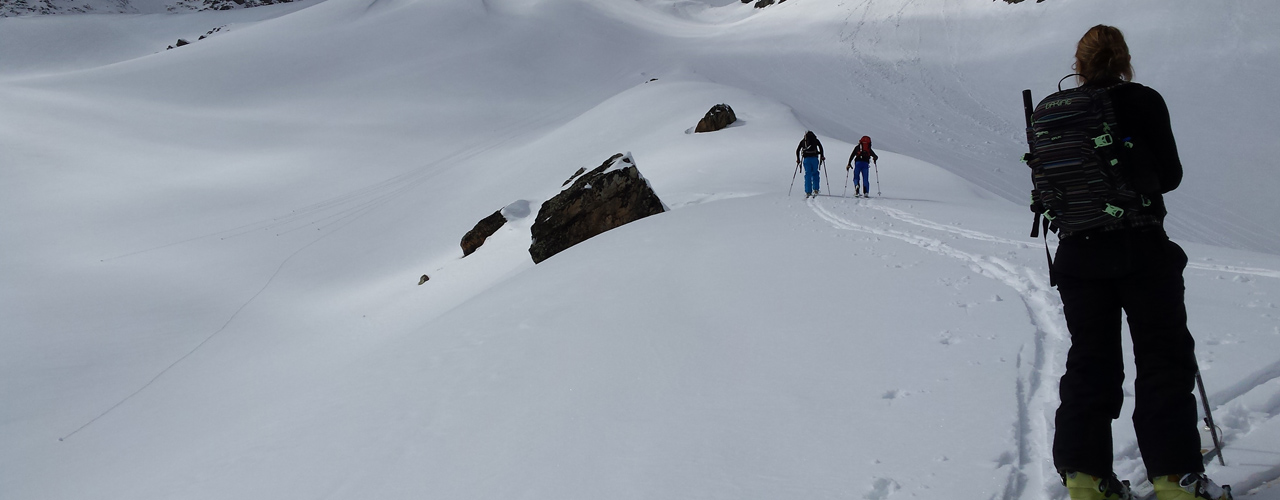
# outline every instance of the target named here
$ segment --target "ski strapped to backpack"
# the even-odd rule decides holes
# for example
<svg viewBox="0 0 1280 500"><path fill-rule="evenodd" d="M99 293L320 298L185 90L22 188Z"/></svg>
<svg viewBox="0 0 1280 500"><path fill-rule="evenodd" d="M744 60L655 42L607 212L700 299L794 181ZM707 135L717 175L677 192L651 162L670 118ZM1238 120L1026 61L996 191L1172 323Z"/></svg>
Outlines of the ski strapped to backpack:
<svg viewBox="0 0 1280 500"><path fill-rule="evenodd" d="M1041 216L1047 220L1046 226L1062 236L1111 224L1152 203L1131 187L1125 172L1127 149L1133 148L1132 139L1123 135L1109 93L1114 86L1105 88L1085 86L1054 93L1039 102L1033 111L1029 109L1030 93L1024 90L1024 105L1028 110L1027 138L1030 152L1023 158L1031 169L1034 186L1031 206L1038 220Z"/></svg>

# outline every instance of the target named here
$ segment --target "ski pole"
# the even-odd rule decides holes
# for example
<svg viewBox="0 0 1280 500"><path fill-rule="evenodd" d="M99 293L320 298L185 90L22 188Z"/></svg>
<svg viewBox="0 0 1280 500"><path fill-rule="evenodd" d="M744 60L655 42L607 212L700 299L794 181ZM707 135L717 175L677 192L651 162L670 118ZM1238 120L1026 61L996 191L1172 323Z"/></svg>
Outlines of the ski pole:
<svg viewBox="0 0 1280 500"><path fill-rule="evenodd" d="M826 183L828 188L828 192L830 192L829 177L827 173L827 169L825 167L825 159L821 160L821 169L825 178L826 178Z"/></svg>
<svg viewBox="0 0 1280 500"><path fill-rule="evenodd" d="M873 161L873 165L875 165L876 180L877 188L877 196L881 196L879 179L878 178L878 163L874 162Z"/></svg>
<svg viewBox="0 0 1280 500"><path fill-rule="evenodd" d="M800 167L800 163L798 161L796 164L796 169L793 173L793 177L788 191L788 195L789 197L791 193L794 186L794 182L797 174L799 171Z"/></svg>
<svg viewBox="0 0 1280 500"><path fill-rule="evenodd" d="M847 189L849 174L849 169L847 165L846 172L846 181L844 186L844 190L841 197L845 197L847 194Z"/></svg>
<svg viewBox="0 0 1280 500"><path fill-rule="evenodd" d="M1221 449L1221 443L1212 416L1203 381L1200 372L1196 371L1196 380L1200 396L1205 413L1204 421L1209 428L1219 463L1225 467L1225 463Z"/></svg>

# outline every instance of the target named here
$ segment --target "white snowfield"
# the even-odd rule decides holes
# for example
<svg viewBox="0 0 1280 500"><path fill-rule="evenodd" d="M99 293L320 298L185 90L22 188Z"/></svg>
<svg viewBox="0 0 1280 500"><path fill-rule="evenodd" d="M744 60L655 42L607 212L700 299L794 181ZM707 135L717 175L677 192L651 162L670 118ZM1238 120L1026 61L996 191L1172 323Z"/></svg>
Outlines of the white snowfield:
<svg viewBox="0 0 1280 500"><path fill-rule="evenodd" d="M1183 186L1168 197L1170 233L1188 252L1187 305L1211 405L1226 442L1226 467L1210 464L1209 474L1245 499L1280 500L1280 243L1274 82L1280 74L1280 11L1267 1L1051 0L1044 2L794 0L758 11L735 0L316 0L257 9L165 15L94 15L0 18L0 498L8 499L1060 499L1066 496L1051 463L1053 413L1069 340L1056 291L1048 284L1044 242L1030 238L1020 89L1044 96L1069 69L1076 39L1094 23L1112 23L1127 31L1140 81L1160 90L1169 104L1186 171ZM615 153L628 153L670 210L596 237L535 266L526 252L536 211L578 167L593 168ZM805 200L795 168L794 147L811 128L828 151L821 197ZM880 155L868 199L853 199L842 166L860 136L870 134ZM1115 427L1116 473L1138 484L1144 476L1126 405ZM461 258L460 239L477 221L501 208L513 219L472 256ZM689 133L704 112L721 101L734 107L739 123L713 134ZM212 37L167 52L166 45L220 28Z"/></svg>

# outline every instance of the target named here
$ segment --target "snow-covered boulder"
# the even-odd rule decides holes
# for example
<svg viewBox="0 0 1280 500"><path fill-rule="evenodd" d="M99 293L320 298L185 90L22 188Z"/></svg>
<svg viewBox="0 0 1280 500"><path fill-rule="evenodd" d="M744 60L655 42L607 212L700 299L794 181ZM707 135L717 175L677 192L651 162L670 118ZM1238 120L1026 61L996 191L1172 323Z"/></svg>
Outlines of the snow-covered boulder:
<svg viewBox="0 0 1280 500"><path fill-rule="evenodd" d="M573 184L542 204L531 228L532 243L529 252L536 264L570 247L606 231L665 210L664 205L639 171L630 155L619 153L591 171L573 178Z"/></svg>

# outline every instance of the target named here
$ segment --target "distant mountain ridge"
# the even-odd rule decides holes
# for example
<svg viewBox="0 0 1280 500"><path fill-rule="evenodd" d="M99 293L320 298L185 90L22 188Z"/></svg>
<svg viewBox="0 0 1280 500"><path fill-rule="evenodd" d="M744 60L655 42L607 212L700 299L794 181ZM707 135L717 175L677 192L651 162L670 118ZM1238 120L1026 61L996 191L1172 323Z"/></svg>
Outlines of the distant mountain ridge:
<svg viewBox="0 0 1280 500"><path fill-rule="evenodd" d="M216 10L228 10L291 2L294 0L156 0L136 2L129 0L0 0L0 17L11 17L32 15L81 14L91 13L108 14L114 13L125 14L144 14L172 12Z"/></svg>

